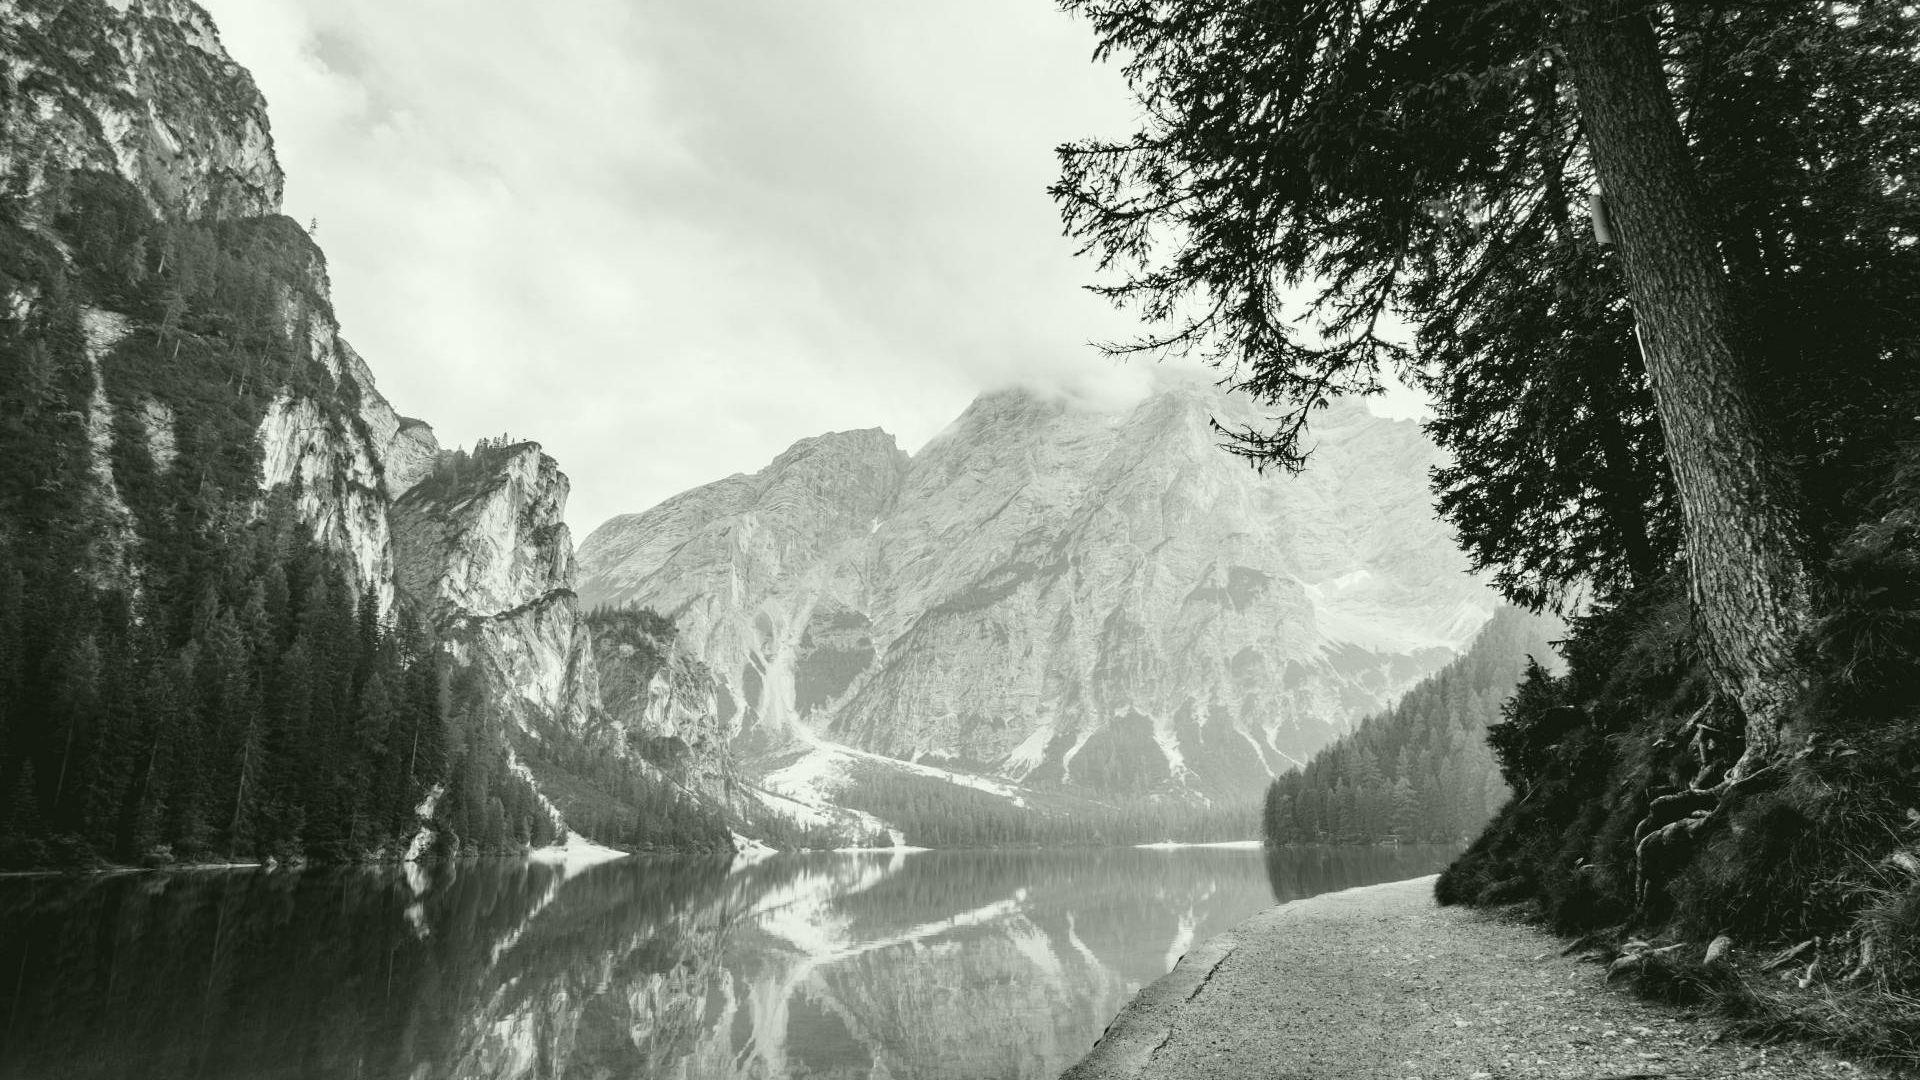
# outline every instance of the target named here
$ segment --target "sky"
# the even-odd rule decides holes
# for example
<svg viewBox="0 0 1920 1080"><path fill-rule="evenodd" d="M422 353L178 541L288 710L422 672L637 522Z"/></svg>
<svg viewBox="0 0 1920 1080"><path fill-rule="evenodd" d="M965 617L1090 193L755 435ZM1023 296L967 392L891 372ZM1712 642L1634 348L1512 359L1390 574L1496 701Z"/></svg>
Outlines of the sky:
<svg viewBox="0 0 1920 1080"><path fill-rule="evenodd" d="M573 480L568 519L579 537L613 514L641 511L680 491L765 464L795 440L826 431L882 426L911 452L948 425L978 393L1014 384L1119 402L1145 392L1152 364L1106 358L1088 342L1128 337L1132 323L1083 290L1095 271L1063 235L1046 187L1057 175L1053 147L1076 137L1128 135L1137 113L1116 67L1092 63L1092 31L1045 0L902 3L875 0L312 0L201 0L267 99L291 217L317 224L342 328L399 412L427 420L447 447L501 434L538 440ZM1418 407L1396 396L1379 411L1400 415Z"/></svg>

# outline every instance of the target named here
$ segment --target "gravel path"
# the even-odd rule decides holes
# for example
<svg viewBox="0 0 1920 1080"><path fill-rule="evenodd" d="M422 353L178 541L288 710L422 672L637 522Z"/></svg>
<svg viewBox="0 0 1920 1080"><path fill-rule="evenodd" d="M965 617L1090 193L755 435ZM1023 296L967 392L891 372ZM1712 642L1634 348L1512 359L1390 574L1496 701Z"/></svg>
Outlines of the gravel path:
<svg viewBox="0 0 1920 1080"><path fill-rule="evenodd" d="M1714 1041L1720 1029L1713 1021L1641 1001L1604 985L1602 968L1560 956L1563 942L1539 930L1469 910L1436 906L1431 877L1319 896L1271 909L1189 952L1169 975L1145 988L1116 1018L1091 1054L1062 1080L1177 1080L1185 1078L1455 1080L1686 1078L1858 1077L1878 1074L1806 1047L1759 1047L1733 1039Z"/></svg>

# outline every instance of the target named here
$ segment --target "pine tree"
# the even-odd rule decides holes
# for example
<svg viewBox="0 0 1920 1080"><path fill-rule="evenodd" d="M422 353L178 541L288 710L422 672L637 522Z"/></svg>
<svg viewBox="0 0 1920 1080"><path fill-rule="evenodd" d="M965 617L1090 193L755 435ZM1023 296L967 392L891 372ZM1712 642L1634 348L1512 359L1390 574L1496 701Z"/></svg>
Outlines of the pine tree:
<svg viewBox="0 0 1920 1080"><path fill-rule="evenodd" d="M487 800L485 822L481 840L484 850L490 853L497 853L506 850L508 838L506 809L500 797L496 795Z"/></svg>
<svg viewBox="0 0 1920 1080"><path fill-rule="evenodd" d="M1408 841L1420 838L1419 802L1412 784L1409 779L1403 776L1395 781L1390 794L1393 833L1397 840ZM1490 817L1495 808L1489 808L1486 815Z"/></svg>
<svg viewBox="0 0 1920 1080"><path fill-rule="evenodd" d="M68 820L63 810L67 803L70 777L77 786L93 741L94 728L99 718L103 660L95 637L90 634L80 638L67 653L63 667L55 717L61 731L59 764L50 804L57 819Z"/></svg>
<svg viewBox="0 0 1920 1080"><path fill-rule="evenodd" d="M43 861L46 855L44 842L45 826L41 816L38 788L32 761L24 761L21 766L7 802L7 819L0 827L0 865L32 867Z"/></svg>
<svg viewBox="0 0 1920 1080"><path fill-rule="evenodd" d="M1147 122L1131 141L1064 146L1057 195L1069 230L1123 279L1098 290L1173 327L1137 347L1198 350L1278 415L1272 429L1229 432L1249 458L1291 468L1305 464L1309 418L1332 394L1376 392L1384 369L1422 369L1443 400L1437 432L1463 453L1460 472L1442 474L1443 506L1515 599L1532 604L1586 580L1632 586L1676 553L1653 546L1677 538L1718 689L1745 716L1749 771L1777 753L1782 717L1805 679L1794 650L1813 609L1805 551L1814 504L1857 519L1861 508L1841 505L1872 460L1907 436L1920 380L1902 360L1919 340L1916 227L1895 176L1920 146L1920 86L1907 59L1920 39L1920 16L1904 8L1838 15L1833 8L1678 9L1656 29L1645 8L1620 1L1503 6L1338 0L1306 8L1143 0L1069 0L1092 19L1104 54L1120 55ZM1596 185L1613 220L1618 256L1594 244L1578 211ZM1393 312L1415 321L1419 353L1380 333ZM1308 327L1300 334L1287 290L1310 280ZM1501 362L1510 344L1533 340L1519 355L1542 363Z"/></svg>

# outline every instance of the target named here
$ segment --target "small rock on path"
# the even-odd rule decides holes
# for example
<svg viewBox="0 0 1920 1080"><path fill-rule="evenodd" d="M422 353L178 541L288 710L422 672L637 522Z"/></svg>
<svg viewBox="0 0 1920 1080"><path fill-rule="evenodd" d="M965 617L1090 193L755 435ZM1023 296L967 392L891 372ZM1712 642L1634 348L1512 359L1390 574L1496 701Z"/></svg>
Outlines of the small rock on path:
<svg viewBox="0 0 1920 1080"><path fill-rule="evenodd" d="M1147 987L1119 1014L1090 1055L1064 1075L1063 1080L1137 1080L1382 1078L1386 1080L1586 1080L1839 1077L1879 1075L1808 1046L1758 1046L1733 1038L1715 1041L1722 1028L1710 1019L1636 999L1604 985L1602 969L1561 956L1562 942L1536 928L1467 909L1437 907L1431 877L1328 894L1273 908L1189 952L1169 975Z"/></svg>

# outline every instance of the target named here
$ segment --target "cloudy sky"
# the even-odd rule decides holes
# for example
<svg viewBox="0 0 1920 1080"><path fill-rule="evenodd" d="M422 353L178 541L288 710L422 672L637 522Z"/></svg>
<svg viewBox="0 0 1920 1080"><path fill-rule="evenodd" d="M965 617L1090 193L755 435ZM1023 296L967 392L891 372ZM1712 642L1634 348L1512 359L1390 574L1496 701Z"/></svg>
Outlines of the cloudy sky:
<svg viewBox="0 0 1920 1080"><path fill-rule="evenodd" d="M733 472L756 470L795 439L828 430L883 426L911 451L948 424L977 392L1019 381L1074 394L1131 395L1150 377L1146 364L1108 361L1085 342L1127 335L1123 319L1080 289L1092 268L1074 257L1044 188L1056 175L1052 147L1070 138L1128 133L1135 111L1116 70L1091 64L1092 34L1045 0L898 3L879 0L573 0L540 6L506 0L201 0L266 95L287 183L287 213L317 223L344 328L400 411L431 421L446 446L504 432L541 441L574 480L569 519L580 536L603 520Z"/></svg>

